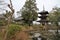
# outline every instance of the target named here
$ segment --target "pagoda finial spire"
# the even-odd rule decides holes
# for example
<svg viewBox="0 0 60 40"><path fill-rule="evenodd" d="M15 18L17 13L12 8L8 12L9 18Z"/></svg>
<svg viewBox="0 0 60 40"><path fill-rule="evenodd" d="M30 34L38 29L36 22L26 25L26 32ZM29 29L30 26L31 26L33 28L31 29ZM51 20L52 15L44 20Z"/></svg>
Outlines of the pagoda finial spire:
<svg viewBox="0 0 60 40"><path fill-rule="evenodd" d="M45 11L45 8L43 4L43 11Z"/></svg>

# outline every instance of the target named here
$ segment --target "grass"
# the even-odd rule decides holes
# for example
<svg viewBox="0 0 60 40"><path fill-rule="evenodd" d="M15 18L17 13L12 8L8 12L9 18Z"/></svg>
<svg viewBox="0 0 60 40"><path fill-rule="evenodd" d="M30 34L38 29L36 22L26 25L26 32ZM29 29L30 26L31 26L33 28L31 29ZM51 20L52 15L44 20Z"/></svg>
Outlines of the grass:
<svg viewBox="0 0 60 40"><path fill-rule="evenodd" d="M10 24L8 30L7 28L8 32L7 36L8 35L7 37L9 38L10 36L10 38L14 36L17 31L23 31L31 29L35 29L42 31L44 31L39 29L42 29L44 27L40 25L37 25L30 26L26 25L21 25L13 23L14 24ZM0 40L3 40L3 34L5 33L1 32L0 33ZM49 25L48 27L50 27Z"/></svg>

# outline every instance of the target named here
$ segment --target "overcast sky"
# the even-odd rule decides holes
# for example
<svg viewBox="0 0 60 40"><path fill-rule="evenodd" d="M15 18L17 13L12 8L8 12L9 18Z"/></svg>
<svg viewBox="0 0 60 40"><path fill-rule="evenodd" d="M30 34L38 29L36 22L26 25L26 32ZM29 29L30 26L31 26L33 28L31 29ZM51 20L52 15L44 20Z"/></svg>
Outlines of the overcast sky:
<svg viewBox="0 0 60 40"><path fill-rule="evenodd" d="M37 6L39 9L39 11L42 11L43 7L43 4L45 6L45 10L49 11L55 6L60 6L60 0L36 0ZM20 10L23 6L24 5L26 0L12 0L12 2L14 6L15 10ZM9 3L9 0L5 0L6 3Z"/></svg>
<svg viewBox="0 0 60 40"><path fill-rule="evenodd" d="M60 7L60 0L36 0L37 6L39 10L39 12L43 10L43 4L44 6L46 11L51 11L53 7L57 6ZM15 10L15 15L17 18L16 13L16 12L20 10L23 6L24 5L26 0L12 0L13 6ZM9 1L9 0L5 0L5 1L8 5ZM36 23L35 21L34 23Z"/></svg>
<svg viewBox="0 0 60 40"><path fill-rule="evenodd" d="M43 9L43 4L44 6L46 11L51 11L54 6L56 6L60 7L60 0L36 0L37 6L39 9L39 11L42 11ZM26 0L12 0L12 1L15 11L19 11L23 6L24 5ZM9 1L9 0L5 0L5 1L8 5Z"/></svg>

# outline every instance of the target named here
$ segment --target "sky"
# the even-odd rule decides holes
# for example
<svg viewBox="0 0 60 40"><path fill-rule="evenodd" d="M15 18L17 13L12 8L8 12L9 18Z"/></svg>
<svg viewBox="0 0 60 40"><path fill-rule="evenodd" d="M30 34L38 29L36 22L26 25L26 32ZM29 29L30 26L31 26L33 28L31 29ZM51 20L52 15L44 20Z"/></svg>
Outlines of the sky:
<svg viewBox="0 0 60 40"><path fill-rule="evenodd" d="M37 12L41 12L43 9L43 4L44 6L46 11L50 12L52 9L52 8L56 7L54 6L60 7L60 0L36 0L37 8L40 10ZM13 6L15 10L15 17L18 17L16 12L20 10L23 6L24 5L26 0L12 0ZM9 4L9 0L3 0L8 4ZM33 23L40 24L36 22L35 22ZM8 7L5 8L10 9ZM38 18L38 20L39 20L39 19Z"/></svg>
<svg viewBox="0 0 60 40"><path fill-rule="evenodd" d="M60 0L36 0L37 6L39 9L39 11L42 11L43 7L44 4L45 10L49 11L55 6L59 6L60 8ZM26 0L12 0L13 5L15 10L19 11L23 6L24 5ZM5 1L8 5L9 1L9 0L5 0Z"/></svg>
<svg viewBox="0 0 60 40"><path fill-rule="evenodd" d="M51 11L53 7L57 6L60 7L60 0L36 0L37 7L39 10L39 12L43 10L43 4L44 6L46 11ZM12 0L13 6L15 10L15 14L16 16L16 12L20 10L23 6L24 5L26 0ZM8 4L9 4L9 0L3 0Z"/></svg>

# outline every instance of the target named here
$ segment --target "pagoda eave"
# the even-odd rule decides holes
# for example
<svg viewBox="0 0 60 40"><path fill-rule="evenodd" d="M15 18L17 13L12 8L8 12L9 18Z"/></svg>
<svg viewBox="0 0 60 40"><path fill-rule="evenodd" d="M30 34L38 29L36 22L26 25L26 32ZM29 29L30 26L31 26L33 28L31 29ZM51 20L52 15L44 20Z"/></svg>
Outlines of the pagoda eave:
<svg viewBox="0 0 60 40"><path fill-rule="evenodd" d="M46 12L41 12L37 14L49 14L48 11L44 11Z"/></svg>
<svg viewBox="0 0 60 40"><path fill-rule="evenodd" d="M37 16L40 18L45 18L49 16L47 16Z"/></svg>
<svg viewBox="0 0 60 40"><path fill-rule="evenodd" d="M36 22L48 22L50 21L46 21L39 20L39 21Z"/></svg>

